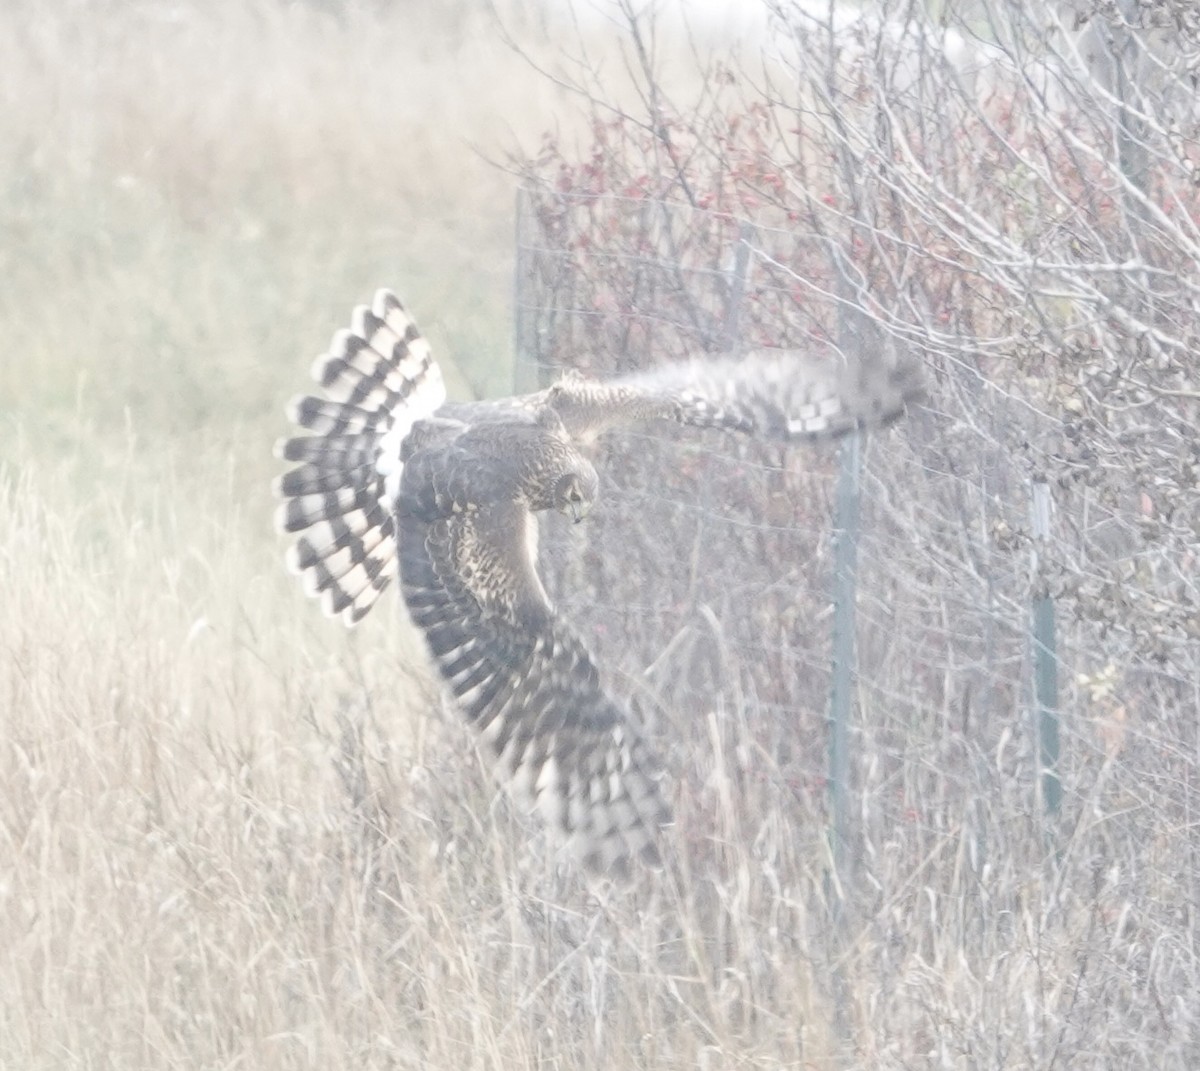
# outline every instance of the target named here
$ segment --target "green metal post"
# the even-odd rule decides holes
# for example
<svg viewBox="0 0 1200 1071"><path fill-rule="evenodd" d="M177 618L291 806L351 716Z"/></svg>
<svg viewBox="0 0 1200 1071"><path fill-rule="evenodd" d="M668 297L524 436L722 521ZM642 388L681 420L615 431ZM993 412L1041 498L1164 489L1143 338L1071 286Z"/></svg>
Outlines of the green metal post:
<svg viewBox="0 0 1200 1071"><path fill-rule="evenodd" d="M1055 604L1040 575L1040 551L1050 536L1051 501L1049 487L1045 480L1032 483L1032 504L1034 544L1034 582L1036 586L1032 610L1034 688L1037 722L1040 781L1043 806L1048 816L1056 816L1061 809L1062 789L1059 773L1060 739Z"/></svg>
<svg viewBox="0 0 1200 1071"><path fill-rule="evenodd" d="M853 696L855 664L856 577L861 489L861 433L856 431L844 440L839 457L834 542L834 607L829 749L829 786L831 817L830 836L833 862L839 883L844 879L845 854L848 836L849 728Z"/></svg>

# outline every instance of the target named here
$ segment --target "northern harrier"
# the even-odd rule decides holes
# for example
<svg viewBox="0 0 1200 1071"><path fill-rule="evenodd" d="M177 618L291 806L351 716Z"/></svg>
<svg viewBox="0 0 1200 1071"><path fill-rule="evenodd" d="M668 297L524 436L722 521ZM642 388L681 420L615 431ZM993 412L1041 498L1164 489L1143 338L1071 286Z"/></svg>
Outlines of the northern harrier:
<svg viewBox="0 0 1200 1071"><path fill-rule="evenodd" d="M652 753L621 703L606 692L585 645L556 614L537 572L537 512L554 509L580 522L598 496L598 474L579 448L610 427L661 421L736 431L783 441L821 439L897 418L922 390L913 362L817 361L792 351L760 351L741 357L702 358L603 383L572 374L539 393L497 401L447 405L441 373L414 322L391 292L379 291L371 307L356 308L350 330L339 331L312 371L324 395L299 397L289 405L289 418L308 433L281 441L276 451L297 466L275 481L280 529L303 533L288 553L288 564L327 613L352 626L365 615L397 572L404 601L455 701L495 758L499 774L569 841L588 869L623 871L631 858L658 861L657 830L669 817Z"/></svg>

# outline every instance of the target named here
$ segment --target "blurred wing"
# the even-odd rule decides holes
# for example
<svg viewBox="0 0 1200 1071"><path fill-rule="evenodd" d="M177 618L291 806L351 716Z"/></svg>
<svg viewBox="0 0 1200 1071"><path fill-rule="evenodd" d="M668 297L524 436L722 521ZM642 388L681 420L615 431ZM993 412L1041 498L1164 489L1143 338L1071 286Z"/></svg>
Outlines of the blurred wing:
<svg viewBox="0 0 1200 1071"><path fill-rule="evenodd" d="M852 360L832 357L823 360L795 350L757 350L740 357L697 358L604 383L569 378L547 391L547 401L558 410L570 434L586 440L613 426L662 419L693 426L725 428L779 441L809 440L836 437L855 428L884 425L900 417L909 405L925 396L919 361Z"/></svg>
<svg viewBox="0 0 1200 1071"><path fill-rule="evenodd" d="M430 416L445 400L444 383L424 337L393 294L381 289L371 305L355 308L351 328L335 333L329 352L316 360L312 373L324 395L298 397L288 406L288 417L308 433L276 444L277 455L298 465L274 482L275 493L282 501L275 515L278 529L303 533L287 554L289 569L301 576L306 593L320 598L323 611L351 626L365 615L397 571L394 512L400 484L402 447L415 422Z"/></svg>
<svg viewBox="0 0 1200 1071"><path fill-rule="evenodd" d="M659 860L656 833L670 817L657 780L657 763L624 710L601 687L598 672L582 642L556 618L536 573L536 519L523 507L509 501L430 519L406 490L399 511L402 591L414 623L422 630L435 663L469 723L475 727L494 758L497 772L519 799L536 809L593 873L627 872L631 858L654 864Z"/></svg>

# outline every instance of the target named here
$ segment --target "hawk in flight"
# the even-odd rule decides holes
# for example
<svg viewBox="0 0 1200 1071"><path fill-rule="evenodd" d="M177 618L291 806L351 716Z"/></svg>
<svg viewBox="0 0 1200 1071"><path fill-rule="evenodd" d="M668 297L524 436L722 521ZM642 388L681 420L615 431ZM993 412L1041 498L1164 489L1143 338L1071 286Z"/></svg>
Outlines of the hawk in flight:
<svg viewBox="0 0 1200 1071"><path fill-rule="evenodd" d="M275 482L278 528L299 535L286 560L325 612L351 626L364 617L397 573L403 598L454 701L494 758L499 775L564 836L590 871L621 872L635 859L658 861L657 831L669 818L655 758L622 702L608 694L584 643L557 615L537 573L537 512L555 510L580 522L598 497L599 477L582 448L611 428L657 422L721 429L782 441L813 440L891 421L922 393L915 362L815 360L794 351L762 350L739 357L701 358L606 382L569 374L545 391L502 400L448 405L440 371L423 336L396 297L386 290L354 311L350 329L339 331L312 369L322 393L293 399L287 415L304 432L279 442L277 454L295 466Z"/></svg>

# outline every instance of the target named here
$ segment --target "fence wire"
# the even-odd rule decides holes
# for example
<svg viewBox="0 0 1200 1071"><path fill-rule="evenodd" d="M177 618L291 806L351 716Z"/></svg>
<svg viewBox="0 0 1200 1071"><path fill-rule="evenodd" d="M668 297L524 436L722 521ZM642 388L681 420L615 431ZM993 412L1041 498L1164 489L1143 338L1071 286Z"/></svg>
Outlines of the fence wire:
<svg viewBox="0 0 1200 1071"><path fill-rule="evenodd" d="M518 248L519 381L544 384L566 367L597 374L629 371L688 354L762 343L803 347L834 358L840 347L904 347L923 356L933 385L930 402L894 429L866 436L855 599L858 655L849 757L848 868L838 876L855 918L877 937L879 979L911 971L913 918L976 949L1020 945L1032 874L1037 876L1042 915L1105 928L1112 958L1105 985L1164 986L1182 1001L1197 979L1197 759L1200 754L1200 646L1174 626L1153 638L1106 600L1133 580L1140 599L1177 599L1195 580L1186 532L1166 550L1141 546L1146 503L1135 493L1113 498L1069 478L1080 463L1063 455L1065 421L1045 396L1022 394L988 376L992 340L970 345L920 325L872 315L872 338L838 330L854 300L821 281L840 277L838 254L825 239L679 206L632 199L558 196L543 189L524 193ZM777 448L729 437L670 431L622 436L598 448L603 501L584 527L542 526L551 593L658 733L679 783L680 841L709 853L713 731L739 759L747 785L786 811L793 830L824 830L831 819L826 790L833 620L832 529L836 450ZM1034 606L1056 611L1057 710L1037 691ZM640 253L618 261L588 243L598 221L640 234ZM780 852L775 812L746 818L756 851L769 868ZM1047 488L1052 507L1044 531L1034 533L1030 500L1036 482ZM1169 1036L1179 1017L1147 1011L1136 1018L1150 1036ZM1058 754L1046 751L1047 718L1052 718Z"/></svg>

